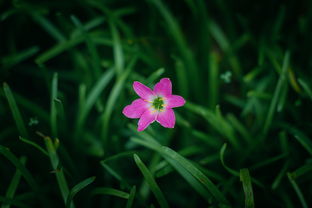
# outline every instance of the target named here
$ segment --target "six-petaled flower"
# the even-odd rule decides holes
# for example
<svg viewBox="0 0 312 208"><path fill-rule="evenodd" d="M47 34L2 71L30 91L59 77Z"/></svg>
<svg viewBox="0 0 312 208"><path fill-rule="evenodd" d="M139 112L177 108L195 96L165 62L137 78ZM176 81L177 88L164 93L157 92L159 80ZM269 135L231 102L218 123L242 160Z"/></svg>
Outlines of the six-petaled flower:
<svg viewBox="0 0 312 208"><path fill-rule="evenodd" d="M138 124L138 131L142 131L155 121L159 123L164 127L169 128L173 128L175 124L175 116L174 112L172 108L183 106L186 103L183 97L176 95L172 95L172 86L171 82L169 78L163 78L155 85L153 90L141 83L136 81L132 84L135 91L141 98L134 100L131 104L126 106L123 110L124 115L129 118L140 118Z"/></svg>

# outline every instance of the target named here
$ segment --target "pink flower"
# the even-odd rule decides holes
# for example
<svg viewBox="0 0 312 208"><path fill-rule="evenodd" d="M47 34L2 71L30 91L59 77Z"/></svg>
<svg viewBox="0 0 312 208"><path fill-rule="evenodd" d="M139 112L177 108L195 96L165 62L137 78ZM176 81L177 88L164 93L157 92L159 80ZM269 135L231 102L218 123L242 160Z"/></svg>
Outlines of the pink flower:
<svg viewBox="0 0 312 208"><path fill-rule="evenodd" d="M163 78L154 86L154 90L152 90L143 84L136 81L132 84L135 91L141 98L134 100L131 104L126 106L123 110L124 115L129 118L140 118L138 124L138 131L142 131L155 121L159 122L163 127L170 128L174 128L175 122L175 116L174 112L172 108L183 106L186 103L183 97L176 95L172 95L172 86L171 82L169 78Z"/></svg>

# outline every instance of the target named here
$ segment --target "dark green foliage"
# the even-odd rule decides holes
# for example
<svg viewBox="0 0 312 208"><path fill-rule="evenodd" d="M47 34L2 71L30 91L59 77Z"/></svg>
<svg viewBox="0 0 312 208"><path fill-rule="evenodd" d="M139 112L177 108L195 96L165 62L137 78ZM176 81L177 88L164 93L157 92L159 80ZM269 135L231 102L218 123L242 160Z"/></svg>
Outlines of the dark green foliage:
<svg viewBox="0 0 312 208"><path fill-rule="evenodd" d="M21 207L191 207L283 207L292 208L312 206L312 104L312 42L311 38L312 18L312 1L266 1L142 0L135 1L109 0L76 0L60 1L13 0L0 2L0 145L0 208ZM136 132L136 120L128 119L122 113L122 109L137 97L132 88L133 81L139 81L151 87L162 77L169 77L173 83L173 93L183 96L186 100L185 106L175 109L177 121L174 129L165 129L156 122L143 132ZM154 106L163 104L160 99Z"/></svg>

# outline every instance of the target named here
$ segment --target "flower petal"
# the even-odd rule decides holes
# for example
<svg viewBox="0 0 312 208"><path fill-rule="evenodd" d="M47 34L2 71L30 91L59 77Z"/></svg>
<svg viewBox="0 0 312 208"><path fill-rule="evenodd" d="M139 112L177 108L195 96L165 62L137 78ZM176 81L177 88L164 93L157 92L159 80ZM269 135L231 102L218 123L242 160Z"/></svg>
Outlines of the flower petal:
<svg viewBox="0 0 312 208"><path fill-rule="evenodd" d="M133 87L136 93L142 98L147 100L151 100L152 98L150 97L155 96L155 95L152 90L143 84L137 81L136 80L133 84Z"/></svg>
<svg viewBox="0 0 312 208"><path fill-rule="evenodd" d="M166 111L160 112L159 113L156 120L164 127L169 128L174 128L175 122L175 115L173 110L169 108L167 109L164 110Z"/></svg>
<svg viewBox="0 0 312 208"><path fill-rule="evenodd" d="M172 95L168 97L166 97L167 104L166 107L169 108L179 107L184 105L185 103L185 99L183 97L176 95Z"/></svg>
<svg viewBox="0 0 312 208"><path fill-rule="evenodd" d="M153 112L149 110L146 110L142 115L138 123L138 129L136 130L141 131L142 131L146 128L152 123L155 121L157 113Z"/></svg>
<svg viewBox="0 0 312 208"><path fill-rule="evenodd" d="M149 103L146 102L142 99L135 99L131 104L126 106L123 110L122 112L126 117L131 118L140 118L141 116L148 108Z"/></svg>
<svg viewBox="0 0 312 208"><path fill-rule="evenodd" d="M154 92L158 95L165 96L163 97L170 96L172 93L172 84L169 78L164 78L160 80L154 87Z"/></svg>

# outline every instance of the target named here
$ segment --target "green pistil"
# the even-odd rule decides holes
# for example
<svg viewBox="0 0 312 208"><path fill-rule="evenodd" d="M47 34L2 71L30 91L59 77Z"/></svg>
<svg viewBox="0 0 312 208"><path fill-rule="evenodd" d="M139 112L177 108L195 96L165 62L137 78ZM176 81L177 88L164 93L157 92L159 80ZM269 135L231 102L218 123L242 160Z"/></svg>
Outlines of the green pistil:
<svg viewBox="0 0 312 208"><path fill-rule="evenodd" d="M162 97L158 97L154 99L152 103L152 107L156 110L160 111L161 110L164 108L164 102Z"/></svg>

